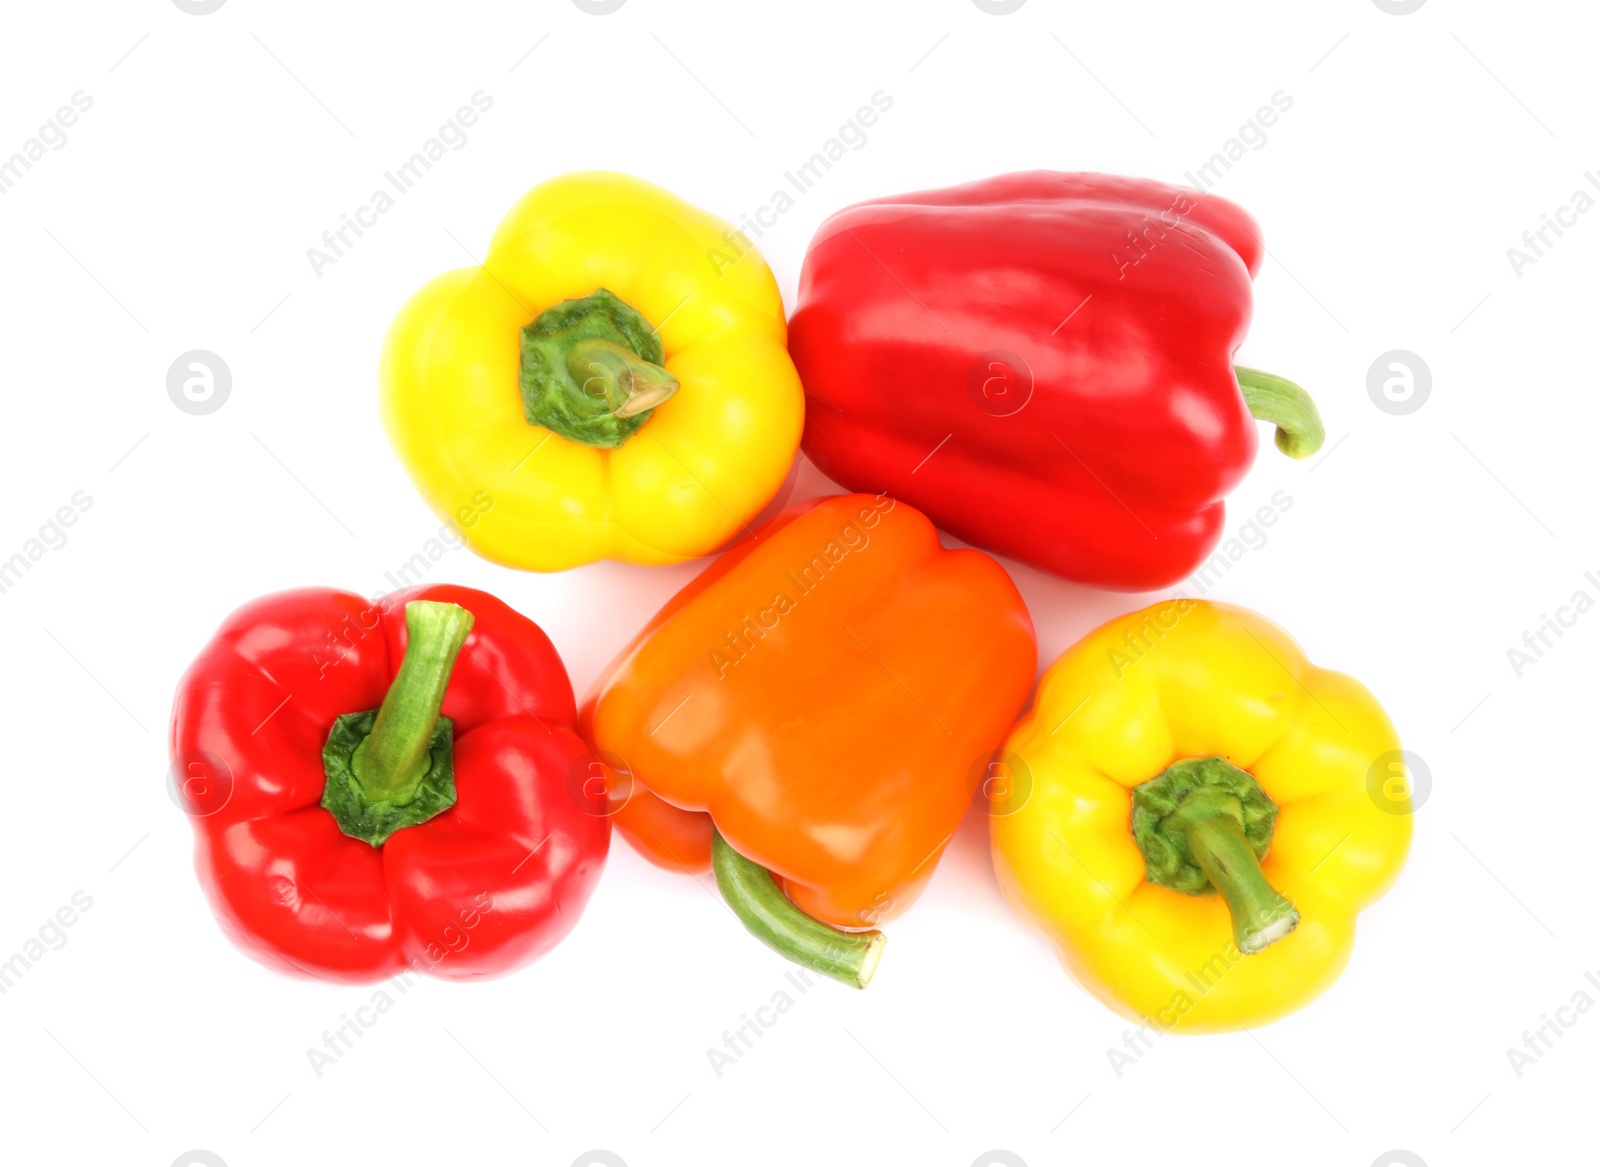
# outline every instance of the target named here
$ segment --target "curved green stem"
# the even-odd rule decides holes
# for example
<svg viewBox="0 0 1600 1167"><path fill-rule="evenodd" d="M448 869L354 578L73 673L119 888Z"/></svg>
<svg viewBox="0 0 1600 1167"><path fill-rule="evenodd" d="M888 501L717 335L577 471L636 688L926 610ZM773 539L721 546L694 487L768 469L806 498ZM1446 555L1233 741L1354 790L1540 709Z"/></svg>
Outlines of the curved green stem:
<svg viewBox="0 0 1600 1167"><path fill-rule="evenodd" d="M369 801L408 802L426 772L429 760L429 742L433 734L456 657L469 634L474 620L472 613L457 605L430 601L417 601L407 604L405 614L408 637L402 663L378 711L372 729L352 755L352 769Z"/></svg>
<svg viewBox="0 0 1600 1167"><path fill-rule="evenodd" d="M1219 892L1229 907L1237 947L1245 954L1255 953L1292 932L1301 917L1291 902L1269 884L1259 864L1270 846L1278 808L1252 776L1218 757L1182 759L1133 791L1132 834L1146 862L1147 880L1191 896Z"/></svg>
<svg viewBox="0 0 1600 1167"><path fill-rule="evenodd" d="M1240 825L1237 800L1230 806L1223 804L1208 807L1205 800L1192 797L1179 814L1187 823L1187 842L1192 859L1227 903L1231 915L1236 943L1243 954L1257 953L1293 930L1300 918L1296 908L1266 880L1257 858Z"/></svg>
<svg viewBox="0 0 1600 1167"><path fill-rule="evenodd" d="M856 988L865 988L875 971L887 938L878 930L856 933L835 929L806 915L783 893L767 869L737 853L715 829L712 838L712 864L718 886L730 907L749 931L770 948L792 961Z"/></svg>
<svg viewBox="0 0 1600 1167"><path fill-rule="evenodd" d="M587 398L602 400L616 419L627 419L646 412L672 396L679 387L679 381L663 368L643 359L631 350L614 342L600 338L591 338L575 343L569 351L566 364L569 374Z"/></svg>
<svg viewBox="0 0 1600 1167"><path fill-rule="evenodd" d="M1235 373L1243 396L1252 417L1276 425L1275 444L1279 450L1297 460L1308 457L1320 448L1325 438L1325 429L1314 401L1302 387L1281 377L1241 366L1235 366Z"/></svg>
<svg viewBox="0 0 1600 1167"><path fill-rule="evenodd" d="M401 664L379 709L346 714L336 718L322 750L326 782L321 805L333 814L343 833L380 847L396 830L428 820L456 803L453 770L453 725L440 713L455 661L473 626L473 613L457 605L430 601L414 601L406 605L407 644Z"/></svg>
<svg viewBox="0 0 1600 1167"><path fill-rule="evenodd" d="M520 385L526 420L573 442L608 449L619 448L647 419L651 411L679 389L679 381L664 368L664 346L658 333L641 313L602 287L585 297L561 302L545 310L521 331Z"/></svg>

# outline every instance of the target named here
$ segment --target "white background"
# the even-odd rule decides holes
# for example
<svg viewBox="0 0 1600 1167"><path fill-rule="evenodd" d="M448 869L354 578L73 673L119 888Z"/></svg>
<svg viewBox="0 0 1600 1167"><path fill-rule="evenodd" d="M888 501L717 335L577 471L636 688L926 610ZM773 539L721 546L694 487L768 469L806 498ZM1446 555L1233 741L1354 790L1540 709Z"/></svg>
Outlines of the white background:
<svg viewBox="0 0 1600 1167"><path fill-rule="evenodd" d="M995 1148L1022 1162L1381 1163L1498 1164L1589 1135L1600 1012L1584 1016L1518 1078L1505 1053L1600 970L1592 869L1594 658L1600 615L1586 615L1519 679L1506 652L1600 569L1593 529L1594 281L1600 214L1587 214L1519 278L1505 253L1599 169L1590 14L1577 3L1522 9L1436 0L1399 17L1361 0L1316 5L1046 4L992 17L969 1L689 5L640 0L595 17L565 1L447 4L231 0L212 16L186 16L168 0L9 7L0 39L0 157L17 148L79 89L94 106L0 201L0 309L7 364L0 559L19 549L78 490L94 505L0 602L6 725L0 957L17 950L79 889L94 905L0 1000L0 1160L167 1165L194 1147L233 1167L356 1162L566 1164L597 1147L630 1164L970 1163ZM894 107L759 243L791 302L808 237L825 214L855 200L1025 168L1095 169L1182 181L1282 89L1294 106L1215 188L1259 217L1270 249L1242 362L1292 376L1314 391L1330 428L1326 454L1298 464L1264 448L1231 505L1230 531L1280 489L1294 505L1210 595L1256 607L1294 631L1314 660L1361 676L1433 774L1409 864L1394 891L1362 917L1354 959L1336 987L1301 1013L1250 1034L1164 1039L1119 1077L1106 1053L1130 1028L1080 990L1000 899L975 811L916 908L892 926L887 959L869 992L819 985L718 1079L705 1052L785 985L783 963L740 931L709 886L649 868L620 839L582 924L540 964L489 985L422 984L318 1079L305 1053L373 992L278 978L233 950L213 923L191 870L191 829L164 791L166 723L175 679L224 615L254 595L312 582L372 592L438 528L390 453L374 409L377 347L392 311L433 273L470 263L511 201L543 177L588 166L636 172L731 220L753 211L877 89ZM580 691L651 611L699 569L598 565L546 578L502 570L457 551L432 576L493 590L546 627ZM320 279L305 252L480 88L495 104L453 152ZM1033 610L1045 663L1104 618L1155 598L1095 592L1008 563ZM179 412L164 385L176 355L211 349L232 368L232 397L209 417ZM1380 411L1366 392L1369 365L1392 348L1416 352L1432 371L1432 396L1406 417ZM806 467L799 496L831 489Z"/></svg>

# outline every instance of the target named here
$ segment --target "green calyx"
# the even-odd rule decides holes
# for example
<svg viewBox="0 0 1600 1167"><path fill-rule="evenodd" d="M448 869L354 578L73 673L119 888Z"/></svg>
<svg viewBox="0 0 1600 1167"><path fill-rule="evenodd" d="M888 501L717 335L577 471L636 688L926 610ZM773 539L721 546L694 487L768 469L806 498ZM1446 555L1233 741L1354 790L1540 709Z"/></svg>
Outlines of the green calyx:
<svg viewBox="0 0 1600 1167"><path fill-rule="evenodd" d="M379 847L399 829L423 822L452 807L457 799L453 773L453 733L451 719L441 716L427 742L428 767L409 788L390 799L371 796L357 777L352 763L353 754L370 736L379 711L373 710L338 717L323 749L324 770L327 780L321 805L334 816L344 834Z"/></svg>
<svg viewBox="0 0 1600 1167"><path fill-rule="evenodd" d="M648 419L652 409L675 394L680 382L663 368L664 348L658 333L639 312L602 287L589 296L561 302L544 311L521 331L520 385L526 420L574 442L607 449L617 449Z"/></svg>
<svg viewBox="0 0 1600 1167"><path fill-rule="evenodd" d="M416 600L406 605L407 644L401 665L379 709L342 715L336 719L322 750L326 783L321 805L333 815L343 833L379 847L398 830L427 821L455 804L452 721L440 713L453 666L474 622L471 612L454 604Z"/></svg>
<svg viewBox="0 0 1600 1167"><path fill-rule="evenodd" d="M712 864L718 887L727 903L749 931L770 948L790 960L856 988L865 988L876 970L887 938L878 930L855 933L835 929L805 914L785 895L767 869L737 853L714 828L712 839Z"/></svg>
<svg viewBox="0 0 1600 1167"><path fill-rule="evenodd" d="M1155 778L1133 789L1132 834L1145 859L1147 880L1187 895L1221 894L1230 909L1237 946L1245 954L1258 952L1293 930L1301 918L1294 906L1268 883L1259 866L1270 844L1279 809L1251 775L1216 756L1177 761Z"/></svg>
<svg viewBox="0 0 1600 1167"><path fill-rule="evenodd" d="M1296 384L1278 376L1249 368L1236 366L1234 372L1250 414L1258 420L1270 422L1276 426L1275 443L1280 451L1296 459L1304 459L1319 450L1325 438L1325 428L1314 401L1306 391Z"/></svg>

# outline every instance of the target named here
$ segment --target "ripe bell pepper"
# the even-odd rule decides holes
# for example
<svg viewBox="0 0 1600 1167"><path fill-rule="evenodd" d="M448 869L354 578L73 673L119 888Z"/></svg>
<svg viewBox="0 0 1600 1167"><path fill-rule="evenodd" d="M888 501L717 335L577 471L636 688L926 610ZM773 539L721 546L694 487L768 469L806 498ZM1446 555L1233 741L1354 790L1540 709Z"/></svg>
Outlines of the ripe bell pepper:
<svg viewBox="0 0 1600 1167"><path fill-rule="evenodd" d="M1012 907L1050 936L1066 969L1113 1009L1167 1032L1199 1033L1257 1026L1305 1005L1333 983L1350 956L1357 913L1385 892L1404 863L1411 833L1409 789L1394 783L1400 743L1383 709L1357 680L1311 665L1283 629L1242 608L1187 599L1170 601L1117 618L1069 649L1044 675L1033 706L998 757L1010 790L991 821L994 863Z"/></svg>
<svg viewBox="0 0 1600 1167"><path fill-rule="evenodd" d="M384 344L380 408L391 442L424 498L481 556L511 566L549 572L607 558L646 564L673 563L707 554L739 534L775 493L793 462L801 428L803 396L787 351L785 313L775 281L758 253L733 245L734 229L655 186L618 173L568 174L541 184L522 198L500 223L481 266L452 271L425 285L397 314Z"/></svg>
<svg viewBox="0 0 1600 1167"><path fill-rule="evenodd" d="M410 970L449 979L481 978L505 973L551 949L574 926L599 876L609 843L609 823L568 795L568 775L583 766L588 749L574 731L575 703L564 666L539 627L488 594L456 586L427 586L369 602L349 593L317 587L265 596L235 611L193 663L177 688L170 739L177 796L196 828L196 870L217 917L234 942L271 969L341 982L374 981Z"/></svg>
<svg viewBox="0 0 1600 1167"><path fill-rule="evenodd" d="M1015 586L994 559L973 550L945 551L927 518L891 498L856 495L812 501L785 511L717 560L672 599L600 679L580 721L609 767L618 828L647 856L677 870L712 865L724 897L750 930L783 955L860 988L871 978L884 938L871 927L905 910L921 891L962 817L991 755L1032 687L1036 657L1033 625Z"/></svg>
<svg viewBox="0 0 1600 1167"><path fill-rule="evenodd" d="M1279 450L1301 459L1320 447L1323 427L1309 396L1289 381L1232 365L1250 316L1251 282L1264 253L1258 229L1245 211L1215 196L1146 181L1100 175L1031 172L857 204L827 219L809 246L791 327L791 349L808 396L803 450L825 473L850 489L885 491L920 508L940 526L967 541L1074 580L1135 591L1169 585L1195 570L1221 538L1225 495L1242 479L1256 452L1255 418L1275 423Z"/></svg>

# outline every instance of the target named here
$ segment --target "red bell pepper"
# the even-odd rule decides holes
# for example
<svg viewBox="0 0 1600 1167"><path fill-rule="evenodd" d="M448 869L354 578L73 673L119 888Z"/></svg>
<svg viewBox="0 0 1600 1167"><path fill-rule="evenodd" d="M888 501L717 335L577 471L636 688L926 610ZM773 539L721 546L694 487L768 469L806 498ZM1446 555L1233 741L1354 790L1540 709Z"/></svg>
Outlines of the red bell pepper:
<svg viewBox="0 0 1600 1167"><path fill-rule="evenodd" d="M803 449L826 474L850 489L885 492L918 507L940 526L971 543L1073 579L1113 588L1146 589L1169 585L1196 569L1221 538L1225 496L1243 477L1257 450L1253 417L1277 424L1279 449L1303 458L1321 445L1323 427L1307 394L1286 380L1232 366L1250 316L1251 282L1264 253L1257 225L1241 208L1215 196L1147 181L1092 174L1031 172L857 204L830 217L818 231L805 260L789 343L808 396Z"/></svg>
<svg viewBox="0 0 1600 1167"><path fill-rule="evenodd" d="M570 775L585 773L589 752L574 730L575 700L564 666L539 627L490 595L462 587L430 585L371 601L330 588L290 591L258 599L233 613L191 666L177 689L170 739L176 790L196 829L196 868L215 913L236 944L273 969L343 982L373 981L410 969L451 980L494 976L533 959L555 945L575 924L599 876L609 844L609 820L574 794Z"/></svg>

